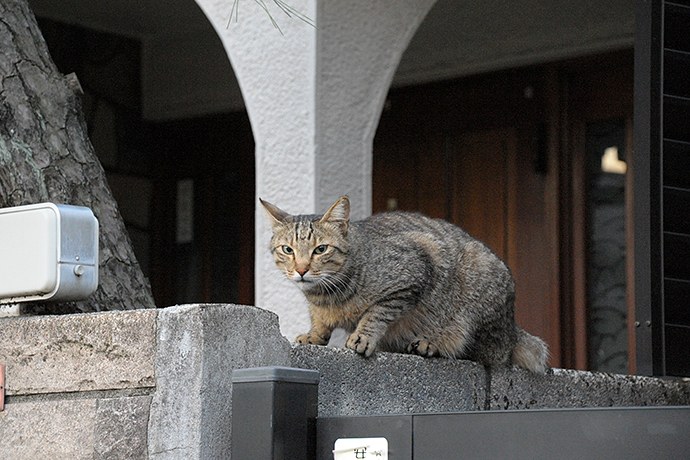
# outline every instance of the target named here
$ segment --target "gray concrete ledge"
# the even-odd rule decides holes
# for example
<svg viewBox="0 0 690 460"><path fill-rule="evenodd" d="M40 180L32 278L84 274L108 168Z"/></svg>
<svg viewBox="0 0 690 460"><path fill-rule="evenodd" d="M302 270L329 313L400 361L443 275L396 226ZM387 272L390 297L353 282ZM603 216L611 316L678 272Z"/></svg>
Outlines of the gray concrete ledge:
<svg viewBox="0 0 690 460"><path fill-rule="evenodd" d="M318 370L322 374L319 386L319 416L405 414L418 413L481 410L484 406L486 398L486 376L483 367L473 362L447 359L427 359L411 355L392 353L377 353L368 360L348 349L326 347L311 345L298 345L292 349L291 360L294 367Z"/></svg>
<svg viewBox="0 0 690 460"><path fill-rule="evenodd" d="M640 376L619 375L562 369L553 369L545 375L539 376L520 369L503 369L492 372L490 409L533 409L556 408L599 407L658 406L690 405L690 383L678 380L662 379Z"/></svg>
<svg viewBox="0 0 690 460"><path fill-rule="evenodd" d="M299 345L292 348L292 366L319 370L322 376L319 388L319 416L405 414L478 410L538 409L553 408L653 406L690 405L690 382L638 376L617 375L551 368L545 375L536 375L519 368L501 368L488 371L474 362L439 358L426 359L411 355L391 353L378 353L368 360L349 350L308 345Z"/></svg>

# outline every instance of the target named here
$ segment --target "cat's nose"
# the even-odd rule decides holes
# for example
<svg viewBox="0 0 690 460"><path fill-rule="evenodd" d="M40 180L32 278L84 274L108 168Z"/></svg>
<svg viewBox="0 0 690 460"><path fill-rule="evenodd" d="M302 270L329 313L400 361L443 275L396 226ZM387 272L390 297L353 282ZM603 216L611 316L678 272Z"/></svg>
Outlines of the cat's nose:
<svg viewBox="0 0 690 460"><path fill-rule="evenodd" d="M304 276L308 270L308 268L297 268L296 271L301 277L305 277Z"/></svg>

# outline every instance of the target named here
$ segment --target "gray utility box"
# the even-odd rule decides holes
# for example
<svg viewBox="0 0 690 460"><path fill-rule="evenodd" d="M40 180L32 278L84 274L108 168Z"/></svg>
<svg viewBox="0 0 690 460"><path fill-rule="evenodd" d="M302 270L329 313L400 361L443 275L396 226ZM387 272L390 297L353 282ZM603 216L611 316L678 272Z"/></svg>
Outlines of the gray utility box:
<svg viewBox="0 0 690 460"><path fill-rule="evenodd" d="M42 203L37 204L0 209L0 304L14 304L42 300L60 301L84 299L95 291L98 285L98 221L89 208L77 206Z"/></svg>

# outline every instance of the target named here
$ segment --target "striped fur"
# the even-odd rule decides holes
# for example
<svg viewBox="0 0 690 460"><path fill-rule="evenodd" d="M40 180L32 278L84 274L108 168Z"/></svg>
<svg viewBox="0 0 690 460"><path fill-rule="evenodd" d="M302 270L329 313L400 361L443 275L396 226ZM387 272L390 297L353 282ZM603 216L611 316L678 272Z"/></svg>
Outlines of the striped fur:
<svg viewBox="0 0 690 460"><path fill-rule="evenodd" d="M341 327L350 333L345 346L368 357L376 350L413 353L429 357L438 355L453 358L471 359L486 365L514 364L538 373L545 373L548 354L545 343L516 326L514 319L514 282L508 267L483 244L448 222L412 213L397 212L375 215L361 221L349 222L350 205L347 197L340 197L324 215L290 215L266 201L260 200L271 219L273 230L270 248L277 266L298 285L308 300L311 320L311 331L297 337L296 342L326 345L334 328Z"/></svg>

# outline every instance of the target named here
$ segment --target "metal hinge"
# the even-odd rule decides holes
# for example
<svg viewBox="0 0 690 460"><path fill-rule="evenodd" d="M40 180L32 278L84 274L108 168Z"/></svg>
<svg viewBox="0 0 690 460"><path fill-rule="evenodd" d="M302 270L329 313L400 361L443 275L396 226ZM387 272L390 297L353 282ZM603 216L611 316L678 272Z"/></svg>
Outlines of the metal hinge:
<svg viewBox="0 0 690 460"><path fill-rule="evenodd" d="M0 411L4 411L5 386L5 365L4 363L0 363Z"/></svg>

